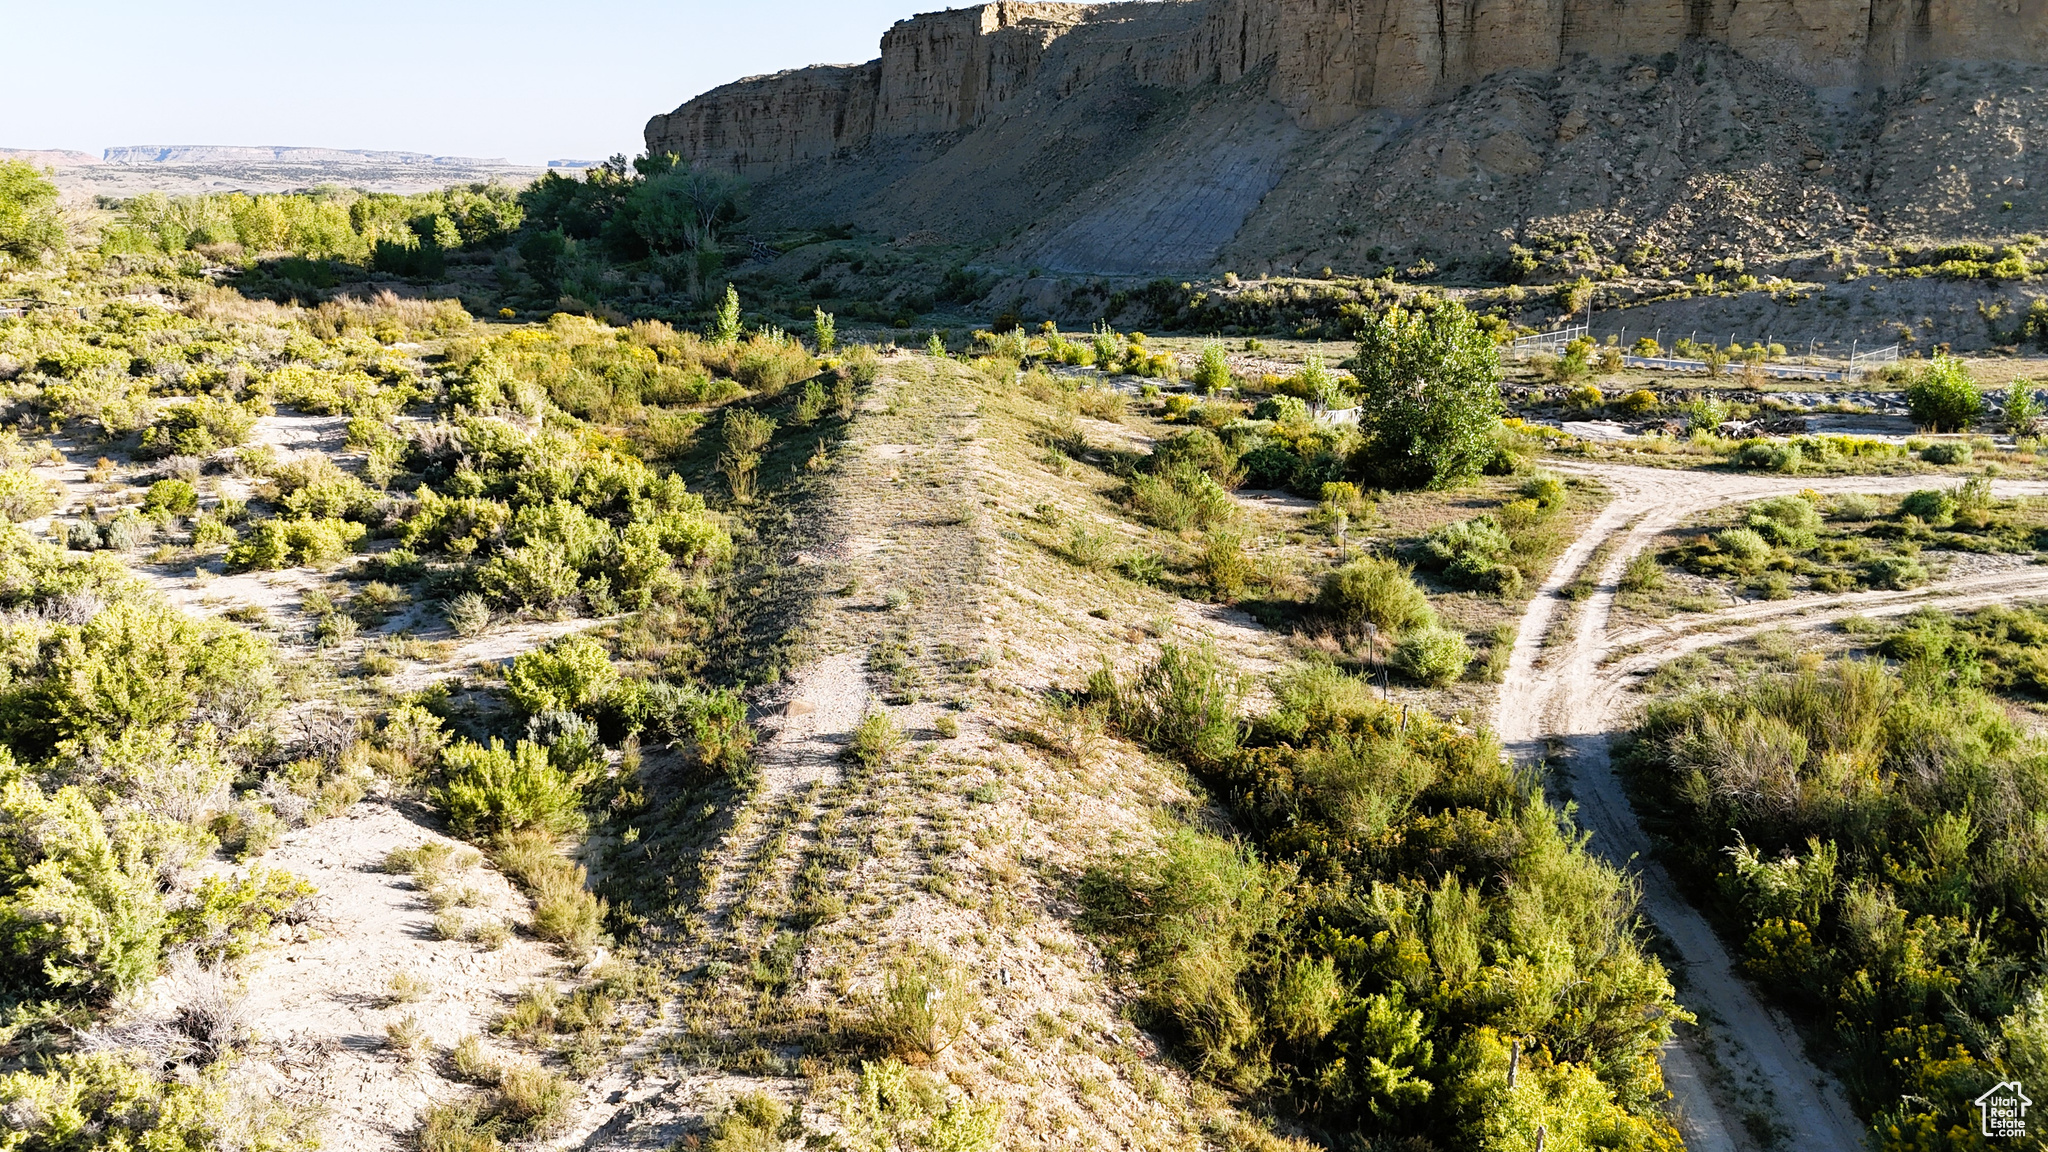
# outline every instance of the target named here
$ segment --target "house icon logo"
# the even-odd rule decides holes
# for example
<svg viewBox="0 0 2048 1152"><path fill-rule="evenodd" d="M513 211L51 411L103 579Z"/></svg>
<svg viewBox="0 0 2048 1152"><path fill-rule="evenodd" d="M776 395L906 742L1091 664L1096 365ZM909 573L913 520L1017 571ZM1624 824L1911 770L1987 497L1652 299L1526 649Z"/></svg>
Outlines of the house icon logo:
<svg viewBox="0 0 2048 1152"><path fill-rule="evenodd" d="M2025 1094L2020 1083L2016 1080L1997 1083L1973 1102L1980 1109L1981 1131L1985 1137L2023 1137L2026 1131L2025 1114L2032 1102Z"/></svg>

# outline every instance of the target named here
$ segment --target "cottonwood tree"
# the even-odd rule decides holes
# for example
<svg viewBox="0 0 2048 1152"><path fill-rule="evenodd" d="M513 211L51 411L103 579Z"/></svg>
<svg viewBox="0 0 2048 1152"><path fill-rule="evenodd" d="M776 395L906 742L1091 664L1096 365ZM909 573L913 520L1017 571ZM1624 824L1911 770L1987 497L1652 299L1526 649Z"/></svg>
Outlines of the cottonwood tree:
<svg viewBox="0 0 2048 1152"><path fill-rule="evenodd" d="M1355 371L1363 431L1368 439L1363 455L1367 477L1389 487L1442 487L1476 475L1494 453L1492 434L1503 408L1499 389L1500 369L1496 344L1465 307L1451 301L1431 308L1389 309L1366 327L1360 336Z"/></svg>

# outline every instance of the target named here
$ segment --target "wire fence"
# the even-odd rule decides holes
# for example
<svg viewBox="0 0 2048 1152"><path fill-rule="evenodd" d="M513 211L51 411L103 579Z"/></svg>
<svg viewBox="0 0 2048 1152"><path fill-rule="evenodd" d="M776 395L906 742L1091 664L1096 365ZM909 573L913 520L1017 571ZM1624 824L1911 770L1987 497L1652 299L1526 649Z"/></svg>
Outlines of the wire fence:
<svg viewBox="0 0 2048 1152"><path fill-rule="evenodd" d="M1589 326L1584 323L1551 331L1515 338L1510 347L1511 354L1520 357L1540 352L1559 353L1573 340L1588 336Z"/></svg>

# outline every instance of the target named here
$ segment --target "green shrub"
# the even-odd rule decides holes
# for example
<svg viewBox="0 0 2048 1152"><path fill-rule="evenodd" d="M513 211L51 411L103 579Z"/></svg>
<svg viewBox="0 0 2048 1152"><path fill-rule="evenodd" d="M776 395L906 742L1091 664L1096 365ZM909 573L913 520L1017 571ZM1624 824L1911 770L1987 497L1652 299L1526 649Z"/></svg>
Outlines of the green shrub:
<svg viewBox="0 0 2048 1152"><path fill-rule="evenodd" d="M1640 593L1652 591L1663 587L1665 582L1663 568L1652 551L1646 550L1632 556L1624 567L1619 586L1622 591Z"/></svg>
<svg viewBox="0 0 2048 1152"><path fill-rule="evenodd" d="M162 511L177 515L187 515L196 511L198 504L197 492L190 483L182 479L173 478L155 482L146 492L142 508L147 512Z"/></svg>
<svg viewBox="0 0 2048 1152"><path fill-rule="evenodd" d="M256 417L237 403L201 395L187 402L167 407L142 433L140 454L146 457L178 455L208 456L219 450L244 444L254 426Z"/></svg>
<svg viewBox="0 0 2048 1152"><path fill-rule="evenodd" d="M1505 597L1518 596L1523 586L1523 573L1511 562L1516 545L1498 519L1489 514L1451 523L1432 531L1424 542L1424 554L1430 564L1441 571L1446 581L1457 587L1495 592Z"/></svg>
<svg viewBox="0 0 2048 1152"><path fill-rule="evenodd" d="M180 1076L159 1076L155 1068L138 1065L129 1052L55 1055L37 1070L18 1070L0 1076L0 1109L8 1118L7 1144L24 1152L88 1152L147 1149L151 1152L211 1152L225 1147L267 1152L312 1146L317 1139L316 1119L309 1111L294 1111L263 1094L237 1091L236 1073L226 1061Z"/></svg>
<svg viewBox="0 0 2048 1152"><path fill-rule="evenodd" d="M582 711L606 701L619 686L619 675L603 645L588 635L578 634L563 638L545 647L517 655L506 676L507 690L515 702L530 714L557 711Z"/></svg>
<svg viewBox="0 0 2048 1152"><path fill-rule="evenodd" d="M884 765L892 761L901 751L907 742L904 732L885 708L877 707L867 712L854 728L847 754L853 760L871 767Z"/></svg>
<svg viewBox="0 0 2048 1152"><path fill-rule="evenodd" d="M555 766L542 746L522 740L510 752L495 738L487 749L465 740L450 745L441 753L445 781L434 796L447 812L452 828L465 837L485 837L532 829L557 833L578 829L583 823L578 785Z"/></svg>
<svg viewBox="0 0 2048 1152"><path fill-rule="evenodd" d="M1752 439L1743 442L1734 453L1732 461L1740 467L1783 473L1797 472L1803 467L1805 460L1803 449L1796 443Z"/></svg>
<svg viewBox="0 0 2048 1152"><path fill-rule="evenodd" d="M742 386L767 396L778 396L789 384L811 377L817 370L816 360L798 342L775 334L752 336L742 347L735 358L733 376Z"/></svg>
<svg viewBox="0 0 2048 1152"><path fill-rule="evenodd" d="M1413 582L1408 569L1391 560L1367 557L1344 565L1325 575L1317 603L1320 609L1348 629L1361 632L1367 623L1391 636L1435 623L1435 615L1424 592Z"/></svg>
<svg viewBox="0 0 2048 1152"><path fill-rule="evenodd" d="M1659 410L1660 404L1656 394L1646 389L1636 389L1621 396L1614 403L1614 408L1623 415L1639 417L1653 414Z"/></svg>
<svg viewBox="0 0 2048 1152"><path fill-rule="evenodd" d="M1220 392L1231 384L1231 375L1224 348L1221 344L1212 341L1204 345L1197 367L1190 379L1203 393L1212 394Z"/></svg>
<svg viewBox="0 0 2048 1152"><path fill-rule="evenodd" d="M1969 443L1957 441L1939 441L1929 445L1920 451L1921 459L1929 463L1939 465L1967 465L1973 462L1973 451Z"/></svg>
<svg viewBox="0 0 2048 1152"><path fill-rule="evenodd" d="M1876 498L1865 494L1851 493L1835 497L1832 518L1847 522L1861 522L1876 519L1880 514L1880 506Z"/></svg>
<svg viewBox="0 0 2048 1152"><path fill-rule="evenodd" d="M1906 388L1906 399L1911 417L1917 426L1936 432L1969 430L1976 423L1982 407L1982 395L1961 360L1947 355L1939 355L1915 373Z"/></svg>
<svg viewBox="0 0 2048 1152"><path fill-rule="evenodd" d="M56 508L61 498L61 488L37 475L32 469L21 466L0 469L0 514L11 522L19 523L40 518Z"/></svg>
<svg viewBox="0 0 2048 1152"><path fill-rule="evenodd" d="M764 1093L757 1092L744 1095L735 1100L729 1109L711 1121L709 1139L701 1145L703 1152L785 1152L788 1140L801 1126L800 1115Z"/></svg>
<svg viewBox="0 0 2048 1152"><path fill-rule="evenodd" d="M933 1057L948 1049L962 1033L975 1007L970 982L961 967L939 954L920 950L893 963L881 992L868 1005L867 1028L892 1054Z"/></svg>
<svg viewBox="0 0 2048 1152"><path fill-rule="evenodd" d="M1282 424L1298 424L1307 422L1310 417L1308 406L1302 399L1289 395L1274 395L1261 400L1252 411L1252 419L1270 421Z"/></svg>
<svg viewBox="0 0 2048 1152"><path fill-rule="evenodd" d="M1817 508L1809 501L1797 496L1780 496L1752 505L1745 518L1744 526L1756 532L1773 545L1795 551L1811 550L1816 544L1821 518Z"/></svg>
<svg viewBox="0 0 2048 1152"><path fill-rule="evenodd" d="M1119 678L1106 664L1092 675L1088 689L1092 698L1107 704L1110 719L1125 736L1155 749L1180 755L1196 763L1216 762L1234 751L1240 736L1239 706L1245 687L1221 656L1209 645L1188 647L1170 643L1162 645L1160 658L1127 680Z"/></svg>
<svg viewBox="0 0 2048 1152"><path fill-rule="evenodd" d="M469 638L480 634L488 628L492 619L492 614L488 601L481 595L466 592L453 597L444 605L443 613L453 631L460 637Z"/></svg>
<svg viewBox="0 0 2048 1152"><path fill-rule="evenodd" d="M1864 579L1872 588L1902 590L1917 587L1927 582L1928 574L1924 566L1915 558L1907 556L1880 557L1867 563L1864 568Z"/></svg>
<svg viewBox="0 0 2048 1152"><path fill-rule="evenodd" d="M1463 637L1446 629L1430 627L1417 630L1404 637L1396 647L1392 659L1393 666L1404 675L1419 683L1430 686L1442 686L1460 678L1473 656Z"/></svg>
<svg viewBox="0 0 2048 1152"><path fill-rule="evenodd" d="M1113 865L1093 867L1082 879L1083 923L1096 931L1114 934L1137 954L1133 968L1147 1013L1175 1028L1203 1074L1246 1088L1258 1087L1268 1074L1258 1049L1259 1027L1255 982L1260 948L1281 920L1286 873L1271 873L1250 850L1217 837L1183 827L1165 839L1156 853L1134 854Z"/></svg>
<svg viewBox="0 0 2048 1152"><path fill-rule="evenodd" d="M1719 550L1740 562L1757 563L1770 558L1774 553L1774 548L1763 536L1747 526L1723 530L1714 534L1713 539Z"/></svg>
<svg viewBox="0 0 2048 1152"><path fill-rule="evenodd" d="M1130 501L1135 512L1148 522L1171 531L1207 528L1236 518L1237 506L1229 492L1208 473L1189 461L1179 461L1154 474L1139 473L1130 480Z"/></svg>
<svg viewBox="0 0 2048 1152"><path fill-rule="evenodd" d="M995 1152L1002 1105L994 1101L978 1104L948 1091L946 1083L892 1059L877 1063L863 1063L855 1090L839 1103L839 1117L851 1152L904 1152L915 1149L937 1152Z"/></svg>
<svg viewBox="0 0 2048 1152"><path fill-rule="evenodd" d="M301 565L319 566L333 563L343 557L367 531L362 524L333 519L272 519L261 522L229 547L224 563L230 571L271 570Z"/></svg>
<svg viewBox="0 0 2048 1152"><path fill-rule="evenodd" d="M1931 527L1944 528L1953 524L1958 510L1955 494L1944 490L1916 490L1902 499L1899 512L1901 516L1916 517Z"/></svg>

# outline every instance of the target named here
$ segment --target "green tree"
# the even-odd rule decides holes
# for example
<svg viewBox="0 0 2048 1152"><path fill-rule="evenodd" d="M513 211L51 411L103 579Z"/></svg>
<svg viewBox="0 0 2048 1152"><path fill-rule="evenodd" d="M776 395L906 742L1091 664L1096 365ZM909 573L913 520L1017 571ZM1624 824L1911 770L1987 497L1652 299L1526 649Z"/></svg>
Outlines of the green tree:
<svg viewBox="0 0 2048 1152"><path fill-rule="evenodd" d="M0 160L0 257L23 263L36 263L47 253L63 248L65 234L62 219L57 206L58 192L53 183L25 160Z"/></svg>
<svg viewBox="0 0 2048 1152"><path fill-rule="evenodd" d="M1916 373L1906 389L1906 398L1911 416L1916 425L1938 432L1967 430L1976 423L1982 406L1981 393L1960 360L1949 355L1938 355Z"/></svg>
<svg viewBox="0 0 2048 1152"><path fill-rule="evenodd" d="M744 189L738 179L678 162L671 156L662 158L674 166L647 177L634 188L621 210L621 217L653 254L669 254L704 251L717 248L717 230L741 215Z"/></svg>
<svg viewBox="0 0 2048 1152"><path fill-rule="evenodd" d="M735 286L728 283L723 297L715 310L712 336L715 342L723 344L737 343L742 329L740 300Z"/></svg>
<svg viewBox="0 0 2048 1152"><path fill-rule="evenodd" d="M1359 385L1362 430L1366 433L1365 470L1375 480L1390 487L1444 487L1476 475L1493 453L1492 433L1502 410L1497 346L1464 306L1451 302L1428 309L1390 309L1366 327L1359 340L1356 374Z"/></svg>

